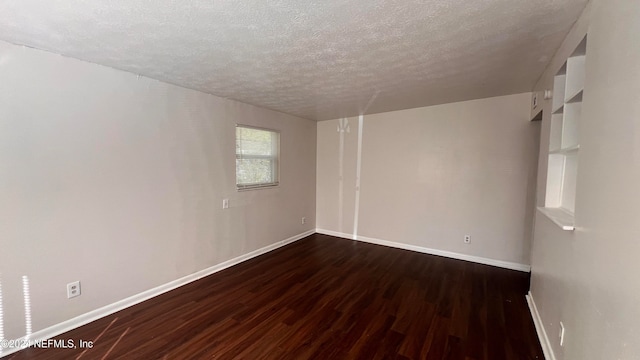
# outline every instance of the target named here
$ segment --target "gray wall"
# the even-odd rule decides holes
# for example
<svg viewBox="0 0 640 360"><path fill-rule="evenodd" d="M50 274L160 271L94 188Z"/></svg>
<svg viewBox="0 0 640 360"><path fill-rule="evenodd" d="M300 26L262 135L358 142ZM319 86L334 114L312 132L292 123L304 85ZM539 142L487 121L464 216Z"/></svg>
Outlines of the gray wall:
<svg viewBox="0 0 640 360"><path fill-rule="evenodd" d="M557 359L575 360L640 359L640 263L637 258L640 253L640 79L640 49L638 37L640 33L640 2L627 0L593 0L567 38L538 84L536 90L551 89L553 75L587 32L588 36L585 86L579 130L580 143L574 232L563 231L543 215L537 212L532 252L532 273L531 292ZM541 144L538 201L543 206L548 138L551 105L549 100L546 105ZM561 320L566 327L565 344L560 347L558 335Z"/></svg>
<svg viewBox="0 0 640 360"><path fill-rule="evenodd" d="M519 264L528 265L534 205L540 123L529 122L531 93L520 94L363 116L362 166L357 235L409 245ZM350 235L354 233L358 119L350 117L350 133L344 133L344 152L340 154L340 135L337 131L338 120L318 122L317 221L318 228ZM342 198L340 194L340 157L343 168ZM464 234L472 235L471 244L463 244Z"/></svg>
<svg viewBox="0 0 640 360"><path fill-rule="evenodd" d="M38 330L315 228L315 193L316 123L310 121L193 91L97 65L0 42L0 271L2 278L6 338L16 338L24 335L21 275L28 275L30 280L34 332ZM235 123L261 126L281 130L281 184L278 188L241 192L235 190ZM82 281L82 296L72 299L66 298L66 284L75 280ZM230 198L230 209L222 210L222 198ZM308 223L301 225L301 216L307 217Z"/></svg>

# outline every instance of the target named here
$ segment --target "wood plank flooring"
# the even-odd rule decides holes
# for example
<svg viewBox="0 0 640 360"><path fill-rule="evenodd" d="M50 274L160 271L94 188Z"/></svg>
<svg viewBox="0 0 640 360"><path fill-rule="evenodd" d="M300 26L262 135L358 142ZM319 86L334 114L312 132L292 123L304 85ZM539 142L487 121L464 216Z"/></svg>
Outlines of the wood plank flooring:
<svg viewBox="0 0 640 360"><path fill-rule="evenodd" d="M456 359L464 360L544 359L525 300L529 282L529 274L488 266L315 234L292 244L245 262L71 331L56 338L66 340L94 340L92 349L27 349L11 355L10 359L319 359Z"/></svg>

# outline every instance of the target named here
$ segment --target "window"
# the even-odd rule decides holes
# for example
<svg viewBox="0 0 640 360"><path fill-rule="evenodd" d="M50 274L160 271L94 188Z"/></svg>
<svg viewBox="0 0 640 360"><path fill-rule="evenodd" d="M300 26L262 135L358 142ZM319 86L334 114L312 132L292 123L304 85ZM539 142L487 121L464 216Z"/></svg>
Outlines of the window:
<svg viewBox="0 0 640 360"><path fill-rule="evenodd" d="M245 126L241 125L236 125L236 184L238 190L273 186L279 185L279 133L276 131Z"/></svg>

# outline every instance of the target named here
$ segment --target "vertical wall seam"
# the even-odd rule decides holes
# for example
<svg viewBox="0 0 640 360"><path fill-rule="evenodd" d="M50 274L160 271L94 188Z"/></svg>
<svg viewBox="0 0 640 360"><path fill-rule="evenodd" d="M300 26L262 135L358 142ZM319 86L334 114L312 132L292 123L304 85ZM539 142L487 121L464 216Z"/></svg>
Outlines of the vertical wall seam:
<svg viewBox="0 0 640 360"><path fill-rule="evenodd" d="M338 227L340 232L344 231L343 230L343 211L344 203L343 205L344 189L344 150L345 132L349 132L349 124L347 118L343 118L338 121L339 143L339 162L338 205Z"/></svg>
<svg viewBox="0 0 640 360"><path fill-rule="evenodd" d="M353 235L353 239L358 239L358 229L360 197L361 171L362 146L363 132L363 123L364 115L359 115L358 138L357 151L356 174L355 197L354 226Z"/></svg>

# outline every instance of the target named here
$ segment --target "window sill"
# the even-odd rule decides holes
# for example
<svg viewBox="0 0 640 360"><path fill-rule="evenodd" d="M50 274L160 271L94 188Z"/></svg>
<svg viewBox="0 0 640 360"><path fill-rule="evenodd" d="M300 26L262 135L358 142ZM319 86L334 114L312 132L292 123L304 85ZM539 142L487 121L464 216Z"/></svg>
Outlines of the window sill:
<svg viewBox="0 0 640 360"><path fill-rule="evenodd" d="M279 183L274 183L272 184L258 185L248 186L238 187L235 189L239 192L256 190L265 189L271 189L279 187Z"/></svg>
<svg viewBox="0 0 640 360"><path fill-rule="evenodd" d="M575 229L574 222L574 215L568 211L561 208L542 207L538 207L538 212L539 211L546 216L563 230L568 231L572 231Z"/></svg>

